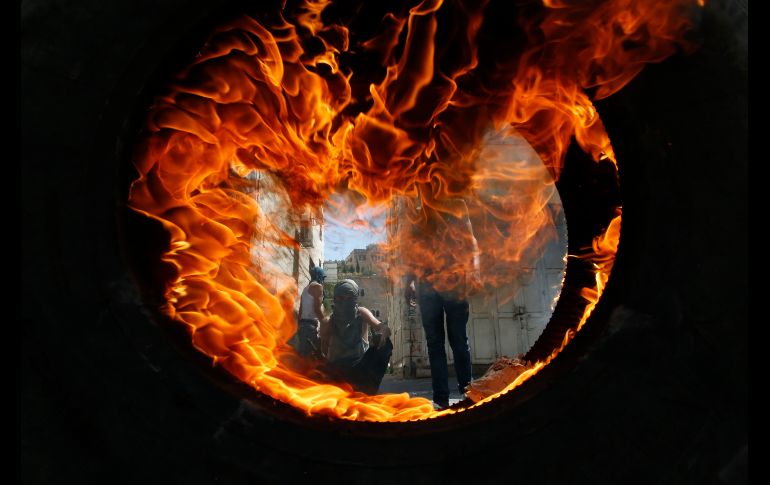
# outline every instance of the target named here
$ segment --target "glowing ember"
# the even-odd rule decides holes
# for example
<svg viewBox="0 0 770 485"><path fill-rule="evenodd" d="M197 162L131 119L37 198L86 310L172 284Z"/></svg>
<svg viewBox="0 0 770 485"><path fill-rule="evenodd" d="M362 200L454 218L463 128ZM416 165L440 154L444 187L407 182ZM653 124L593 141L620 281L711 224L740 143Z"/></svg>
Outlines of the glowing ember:
<svg viewBox="0 0 770 485"><path fill-rule="evenodd" d="M240 380L307 413L370 421L398 421L430 418L456 411L435 412L429 401L404 394L368 396L314 380L314 371L301 363L286 343L297 328L292 316L297 289L290 277L276 281L268 264L254 266L251 248L257 238L292 247L299 243L279 229L254 199L238 190L238 180L254 171L271 175L288 201L287 213L314 210L343 188L366 202L389 204L396 196L421 196L420 218L411 222L423 225L433 214L458 211L452 200L461 196L479 224L475 229L482 256L512 270L483 273L479 285L493 288L509 282L522 260L532 256L544 242L534 239L540 228L553 223L543 210L557 180L572 136L596 161L616 158L593 102L617 92L648 63L660 61L675 52L689 26L687 13L694 0L547 1L536 11L522 8L522 18L511 17L509 29L525 34L528 45L500 61L492 75L482 73L478 38L484 30L486 1L443 5L441 0L425 0L404 15L387 14L373 38L357 39L345 26L325 24L322 14L328 1L312 1L261 24L249 17L215 29L193 61L156 97L148 115L145 138L134 159L140 176L130 188L130 207L162 223L172 239L163 259L176 269L176 277L168 283L166 313L189 329L194 346ZM481 149L489 132L524 137L548 167L550 179L494 164L494 154ZM583 289L587 304L579 329L599 299L610 272L619 239L619 213L586 256L596 267L596 287ZM376 59L384 73L362 95L352 88L359 75L341 61L344 52ZM405 237L392 242L391 252L405 246L426 268L444 264L427 243ZM448 251L469 257L466 241L449 230L438 238ZM462 20L441 43L436 42L442 8ZM543 362L535 363L502 391L514 388L553 359L574 334L568 331L562 346ZM434 282L448 289L455 283L449 279ZM407 268L392 266L393 277Z"/></svg>

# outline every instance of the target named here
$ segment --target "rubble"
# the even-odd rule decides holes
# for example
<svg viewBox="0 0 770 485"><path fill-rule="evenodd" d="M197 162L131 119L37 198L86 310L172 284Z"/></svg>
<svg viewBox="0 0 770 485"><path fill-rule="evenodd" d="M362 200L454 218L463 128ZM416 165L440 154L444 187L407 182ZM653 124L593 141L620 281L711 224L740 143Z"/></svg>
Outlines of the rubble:
<svg viewBox="0 0 770 485"><path fill-rule="evenodd" d="M485 398L497 393L501 391L525 371L532 368L532 364L523 360L519 357L511 358L504 356L499 358L490 366L482 377L471 382L465 389L465 396L473 402L478 402Z"/></svg>

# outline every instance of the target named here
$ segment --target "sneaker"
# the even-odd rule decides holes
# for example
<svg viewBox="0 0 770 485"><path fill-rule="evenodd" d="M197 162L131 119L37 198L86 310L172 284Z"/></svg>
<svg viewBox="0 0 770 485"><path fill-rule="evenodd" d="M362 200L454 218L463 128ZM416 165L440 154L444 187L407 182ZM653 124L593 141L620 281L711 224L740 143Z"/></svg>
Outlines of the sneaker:
<svg viewBox="0 0 770 485"><path fill-rule="evenodd" d="M474 404L474 401L466 397L464 399L459 401L455 403L450 406L451 409L459 409L466 408Z"/></svg>
<svg viewBox="0 0 770 485"><path fill-rule="evenodd" d="M438 411L448 408L449 406L448 400L446 401L436 402L435 400L433 403L434 409Z"/></svg>

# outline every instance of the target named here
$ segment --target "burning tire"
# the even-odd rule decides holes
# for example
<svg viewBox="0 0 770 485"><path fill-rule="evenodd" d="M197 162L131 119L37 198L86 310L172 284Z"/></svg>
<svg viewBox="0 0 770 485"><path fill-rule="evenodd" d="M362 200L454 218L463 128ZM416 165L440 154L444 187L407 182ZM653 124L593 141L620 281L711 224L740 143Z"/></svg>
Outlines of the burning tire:
<svg viewBox="0 0 770 485"><path fill-rule="evenodd" d="M29 483L107 477L117 473L150 482L165 479L207 482L215 478L230 482L319 480L345 470L359 479L450 481L460 478L491 480L514 473L522 480L554 482L568 475L579 481L627 481L641 476L649 480L740 483L746 456L746 288L745 258L746 108L745 7L739 2L706 4L700 22L701 48L689 57L678 56L646 70L622 92L596 104L618 155L624 212L623 233L615 267L604 296L583 329L557 359L515 393L456 419L382 425L312 418L257 393L214 368L168 327L155 323L151 288L140 295L124 258L121 240L158 229L131 230L142 223L125 214L129 174L123 157L132 126L125 123L140 101L137 97L176 46L189 49L199 32L194 28L212 7L190 2L180 5L124 3L82 6L60 13L55 6L42 3L23 7L23 198L24 216L23 393L23 468ZM596 182L601 173L558 188L565 198ZM443 475L446 465L461 458L475 465ZM136 264L153 269L152 253ZM579 152L568 152L568 160L581 164ZM157 231L158 252L163 251L163 231ZM712 366L718 354L725 365Z"/></svg>

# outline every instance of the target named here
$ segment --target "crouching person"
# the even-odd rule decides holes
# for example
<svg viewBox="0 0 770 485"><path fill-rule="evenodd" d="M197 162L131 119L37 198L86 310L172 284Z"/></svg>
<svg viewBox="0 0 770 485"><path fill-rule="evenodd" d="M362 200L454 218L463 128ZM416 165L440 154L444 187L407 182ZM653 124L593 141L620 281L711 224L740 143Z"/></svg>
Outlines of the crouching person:
<svg viewBox="0 0 770 485"><path fill-rule="evenodd" d="M332 377L346 381L357 391L372 395L377 393L392 353L393 346L390 340L391 330L374 317L370 310L358 305L359 287L354 281L349 279L338 282L334 289L334 305L332 314L328 320L321 322L321 347L326 355L328 363L325 368ZM374 331L374 337L369 341L369 327Z"/></svg>

